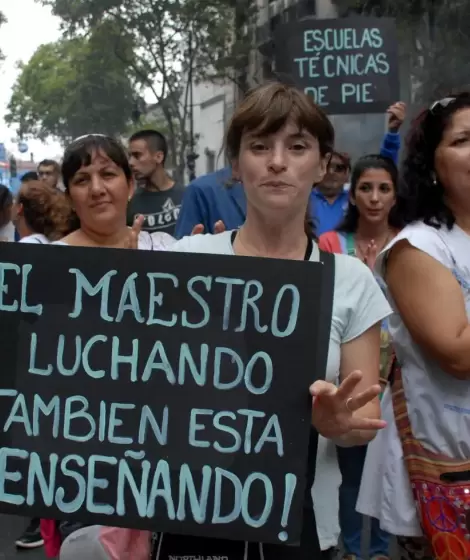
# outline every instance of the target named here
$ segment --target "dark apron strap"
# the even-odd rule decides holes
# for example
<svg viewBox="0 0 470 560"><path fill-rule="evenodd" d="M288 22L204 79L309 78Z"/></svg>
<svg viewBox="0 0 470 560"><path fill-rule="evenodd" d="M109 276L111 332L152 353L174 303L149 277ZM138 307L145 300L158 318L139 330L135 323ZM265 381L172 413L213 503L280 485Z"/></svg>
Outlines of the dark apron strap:
<svg viewBox="0 0 470 560"><path fill-rule="evenodd" d="M332 318L334 294L335 268L335 259L334 254L322 251L320 251L320 262L324 264L324 269L322 281L322 298L320 304L320 315L324 328L320 329L318 334L316 360L315 365L315 371L321 371L320 379L324 379L326 375L326 371L328 355ZM309 447L307 465L307 481L305 497L305 504L312 507L311 488L314 482L316 461L318 442L318 432L311 427L310 434Z"/></svg>

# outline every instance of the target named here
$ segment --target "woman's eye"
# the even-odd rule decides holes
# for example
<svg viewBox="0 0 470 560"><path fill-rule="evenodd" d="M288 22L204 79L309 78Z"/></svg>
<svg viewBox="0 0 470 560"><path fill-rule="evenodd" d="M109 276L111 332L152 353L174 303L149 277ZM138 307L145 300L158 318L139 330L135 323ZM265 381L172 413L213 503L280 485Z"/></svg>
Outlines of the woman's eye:
<svg viewBox="0 0 470 560"><path fill-rule="evenodd" d="M468 141L468 139L465 135L465 137L460 137L454 140L453 145L460 145Z"/></svg>
<svg viewBox="0 0 470 560"><path fill-rule="evenodd" d="M294 144L292 147L292 149L296 151L305 150L306 148L306 146L302 144Z"/></svg>
<svg viewBox="0 0 470 560"><path fill-rule="evenodd" d="M252 144L251 149L255 151L260 151L265 149L265 145L258 143L254 144Z"/></svg>

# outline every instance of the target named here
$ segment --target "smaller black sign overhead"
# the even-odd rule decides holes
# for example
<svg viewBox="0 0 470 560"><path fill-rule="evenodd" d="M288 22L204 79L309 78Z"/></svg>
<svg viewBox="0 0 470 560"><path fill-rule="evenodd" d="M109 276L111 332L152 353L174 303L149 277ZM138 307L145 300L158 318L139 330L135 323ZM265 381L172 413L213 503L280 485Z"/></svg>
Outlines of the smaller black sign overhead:
<svg viewBox="0 0 470 560"><path fill-rule="evenodd" d="M279 26L275 31L274 40L276 71L290 74L300 88L314 97L315 101L330 114L380 113L385 111L390 104L399 100L399 80L396 32L394 20L390 18L358 18L349 18L318 20L309 18Z"/></svg>

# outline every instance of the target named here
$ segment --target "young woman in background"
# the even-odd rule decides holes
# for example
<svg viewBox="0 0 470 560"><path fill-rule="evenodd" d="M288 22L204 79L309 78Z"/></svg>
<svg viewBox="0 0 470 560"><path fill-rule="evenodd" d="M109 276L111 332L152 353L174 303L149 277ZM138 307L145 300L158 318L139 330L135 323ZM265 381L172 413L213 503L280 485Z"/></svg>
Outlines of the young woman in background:
<svg viewBox="0 0 470 560"><path fill-rule="evenodd" d="M397 234L402 224L396 207L398 171L393 161L380 155L368 155L359 159L352 170L348 208L342 224L334 231L328 232L320 236L319 247L328 252L347 254L361 259L369 268L373 269L377 255ZM353 560L361 558L362 550L363 516L355 510L359 492L367 449L367 445L347 448L338 447L337 452L342 478L339 494L340 512L340 525L345 554L344 559ZM389 535L380 529L378 521L373 519L371 525L369 555L372 560L384 560L388 559ZM381 384L386 384L385 376L391 349L387 319L382 322L381 337Z"/></svg>

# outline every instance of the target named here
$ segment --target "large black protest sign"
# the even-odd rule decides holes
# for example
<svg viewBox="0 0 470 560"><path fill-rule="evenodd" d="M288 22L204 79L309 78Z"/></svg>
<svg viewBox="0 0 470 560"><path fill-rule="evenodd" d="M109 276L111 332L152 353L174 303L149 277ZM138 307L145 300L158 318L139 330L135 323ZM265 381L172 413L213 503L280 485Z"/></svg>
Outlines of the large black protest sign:
<svg viewBox="0 0 470 560"><path fill-rule="evenodd" d="M325 368L314 371L316 340L321 327L321 264L235 257L137 251L0 244L0 350L3 364L0 379L0 509L4 512L177 533L257 541L296 543L300 533L311 409L308 387Z"/></svg>
<svg viewBox="0 0 470 560"><path fill-rule="evenodd" d="M331 114L347 114L384 112L391 103L399 100L399 82L397 44L394 20L389 18L378 18L356 17L352 18L317 20L310 18L279 26L276 30L274 40L276 70L291 75L299 87L312 96L318 104Z"/></svg>

